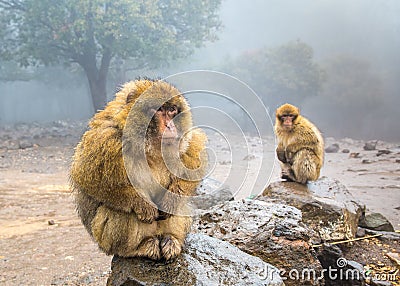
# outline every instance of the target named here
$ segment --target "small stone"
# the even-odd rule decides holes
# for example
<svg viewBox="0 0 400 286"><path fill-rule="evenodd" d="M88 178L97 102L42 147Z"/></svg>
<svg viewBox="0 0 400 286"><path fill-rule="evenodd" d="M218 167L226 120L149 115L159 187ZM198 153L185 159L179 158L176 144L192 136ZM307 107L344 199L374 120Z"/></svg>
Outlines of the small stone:
<svg viewBox="0 0 400 286"><path fill-rule="evenodd" d="M48 225L55 225L55 221L53 220L49 220L48 223Z"/></svg>
<svg viewBox="0 0 400 286"><path fill-rule="evenodd" d="M340 149L339 144L335 143L333 143L333 144L329 146L326 149L325 147L325 152L328 153L337 153L339 150Z"/></svg>
<svg viewBox="0 0 400 286"><path fill-rule="evenodd" d="M371 161L367 159L363 159L365 160L362 160L362 164L370 164L371 162Z"/></svg>
<svg viewBox="0 0 400 286"><path fill-rule="evenodd" d="M386 217L379 213L372 213L361 217L359 222L359 226L365 228L373 230L382 231L394 232L394 229L392 224L388 221Z"/></svg>
<svg viewBox="0 0 400 286"><path fill-rule="evenodd" d="M389 281L384 281L373 279L371 279L369 285L372 286L392 286L393 284Z"/></svg>
<svg viewBox="0 0 400 286"><path fill-rule="evenodd" d="M360 158L360 153L356 152L351 153L349 154L349 158Z"/></svg>
<svg viewBox="0 0 400 286"><path fill-rule="evenodd" d="M387 256L399 266L400 266L400 255L398 253L390 252L391 253L386 253L386 257Z"/></svg>
<svg viewBox="0 0 400 286"><path fill-rule="evenodd" d="M342 153L350 153L350 150L348 149L344 149L343 148Z"/></svg>
<svg viewBox="0 0 400 286"><path fill-rule="evenodd" d="M389 150L378 150L377 154L375 155L378 156L385 155L393 153Z"/></svg>
<svg viewBox="0 0 400 286"><path fill-rule="evenodd" d="M360 228L360 226L357 230L356 235L356 237L364 237L366 234L366 232L364 228Z"/></svg>
<svg viewBox="0 0 400 286"><path fill-rule="evenodd" d="M376 146L378 141L376 140L377 141L372 141L366 142L363 148L364 150L369 151L376 150Z"/></svg>
<svg viewBox="0 0 400 286"><path fill-rule="evenodd" d="M33 143L27 140L23 140L19 141L19 148L21 149L25 149L33 147Z"/></svg>

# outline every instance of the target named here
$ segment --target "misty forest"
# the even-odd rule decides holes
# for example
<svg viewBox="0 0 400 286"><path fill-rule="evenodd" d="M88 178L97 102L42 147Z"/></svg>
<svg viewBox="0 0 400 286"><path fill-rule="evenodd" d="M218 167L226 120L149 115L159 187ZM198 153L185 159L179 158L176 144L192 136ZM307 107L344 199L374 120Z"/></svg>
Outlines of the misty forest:
<svg viewBox="0 0 400 286"><path fill-rule="evenodd" d="M254 0L249 3L243 0L205 1L198 3L169 2L134 4L130 1L64 1L54 5L49 1L15 1L0 1L1 16L0 124L24 122L87 119L97 110L103 108L106 101L111 99L117 86L139 76L164 77L175 72L193 69L206 69L224 72L244 81L261 97L271 114L278 105L285 102L297 103L313 119L319 121L319 127L326 135L368 139L399 139L398 119L400 115L396 107L399 102L400 36L399 4L395 1L299 1L268 1Z"/></svg>
<svg viewBox="0 0 400 286"><path fill-rule="evenodd" d="M114 285L250 285L400 285L400 111L400 1L394 0L87 0L0 0L0 253L0 285ZM85 136L96 123L89 123L93 116L102 112L128 81L165 79L187 97L195 125L206 132L207 173L193 190L199 199L194 205L193 225L181 247L174 255L162 250L174 244L174 238L161 238L160 232L144 243L137 242L138 249L155 242L153 257L173 257L171 264L139 258L121 258L111 250L134 241L113 230L132 227L132 216L147 229L158 227L171 215L157 207L152 221L141 221L134 208L120 211L91 193L82 201L94 208L86 215L75 205L73 179L85 181L91 191L93 182L127 205L132 201L118 196L113 188L122 188L122 183L113 176L118 173L132 185L131 174L147 188L147 178L160 176L168 182L168 192L178 176L160 163L167 171L143 171L133 155L133 172L126 171L123 136L110 138L107 132L126 126L120 115L131 100L128 93L122 107L115 104L115 113L107 113L93 143L85 143ZM277 126L282 119L307 118L311 123L303 123L318 140L318 153L304 130L298 137L277 138ZM91 229L101 209L107 209L101 230L111 232L108 256L101 252L84 228ZM171 111L164 106L150 110L155 126L171 131L170 121L182 111L175 105ZM309 157L319 156L315 179L296 180L292 165L309 168ZM331 277L323 270L334 269L357 271L363 277ZM95 168L88 162L71 171L77 157L75 149L98 163ZM285 102L298 107L301 116L276 112ZM303 269L312 269L314 277L299 277ZM199 148L193 138L186 148ZM302 145L296 152L290 153L289 147ZM277 271L276 277L264 276L271 271ZM168 226L174 231L179 220ZM306 156L294 159L302 151ZM176 191L184 188L176 182ZM117 160L125 169L118 169ZM390 284L379 284L383 279Z"/></svg>

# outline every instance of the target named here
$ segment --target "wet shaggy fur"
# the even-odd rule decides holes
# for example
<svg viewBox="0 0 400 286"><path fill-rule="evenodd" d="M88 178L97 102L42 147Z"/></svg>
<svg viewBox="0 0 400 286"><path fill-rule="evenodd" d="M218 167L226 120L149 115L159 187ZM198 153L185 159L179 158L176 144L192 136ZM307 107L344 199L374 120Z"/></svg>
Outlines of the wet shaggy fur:
<svg viewBox="0 0 400 286"><path fill-rule="evenodd" d="M278 145L276 150L279 161L280 160L282 172L282 177L305 185L309 181L314 181L318 179L320 175L320 170L323 164L324 154L324 144L322 136L318 129L307 119L300 115L298 107L288 104L284 104L276 110L275 133L278 140ZM298 116L293 120L293 125L291 129L284 128L279 118L279 116L285 114L292 114Z"/></svg>
<svg viewBox="0 0 400 286"><path fill-rule="evenodd" d="M192 121L187 102L176 88L164 81L144 79L126 83L104 110L98 112L89 123L89 129L83 136L76 148L70 172L70 183L74 193L78 213L84 226L99 246L106 254L126 257L141 256L156 260L173 258L180 254L187 233L191 224L191 216L173 215L178 210L185 214L188 207L184 202L177 202L175 196L170 196L170 192L179 196L193 196L201 178L205 172L205 136L199 129L191 129ZM149 125L148 109L162 105L166 101L176 104L182 116L177 117L175 124L183 137L179 145L179 151L176 155L182 166L177 166L173 175L163 161L160 150L161 146L153 137L157 133L153 122ZM194 172L189 176L183 174L190 171ZM139 156L144 153L146 157ZM129 112L134 108L135 112ZM128 160L125 154L129 154ZM191 181L190 177L196 177ZM132 185L132 179L136 184Z"/></svg>

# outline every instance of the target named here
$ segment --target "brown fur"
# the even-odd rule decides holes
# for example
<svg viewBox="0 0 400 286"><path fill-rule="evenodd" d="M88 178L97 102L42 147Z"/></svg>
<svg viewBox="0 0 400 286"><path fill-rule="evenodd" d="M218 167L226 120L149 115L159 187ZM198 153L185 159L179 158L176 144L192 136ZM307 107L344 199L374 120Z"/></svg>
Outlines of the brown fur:
<svg viewBox="0 0 400 286"><path fill-rule="evenodd" d="M181 166L172 166L174 175L168 169L160 152L161 144L152 138L156 132L153 120L149 126L145 110L167 101L177 104L182 112L189 110L188 104L176 88L165 82L150 80L136 80L125 84L103 111L98 112L89 124L89 129L83 136L75 151L70 172L70 180L75 196L78 213L86 229L105 253L127 257L138 256L148 257L156 260L162 258L168 260L179 255L191 224L191 217L182 215L174 215L174 212L189 213L188 207L184 200L180 201L170 193L192 197L201 178L205 173L205 135L198 129L189 130L192 126L191 112L186 112L176 119L176 125L182 133L187 132L177 148L167 152L178 158ZM135 140L142 134L146 141ZM134 187L129 179L137 182ZM145 158L140 157L139 152L145 154ZM139 108L132 113L132 108Z"/></svg>
<svg viewBox="0 0 400 286"><path fill-rule="evenodd" d="M278 158L281 162L282 173L282 177L294 181L304 184L309 181L313 181L318 179L320 175L320 170L323 164L324 152L324 144L322 136L318 129L308 120L301 115L298 108L289 104L285 104L276 109L275 133L278 140L278 145L276 150ZM291 128L285 128L282 123L280 117L289 114L296 115Z"/></svg>

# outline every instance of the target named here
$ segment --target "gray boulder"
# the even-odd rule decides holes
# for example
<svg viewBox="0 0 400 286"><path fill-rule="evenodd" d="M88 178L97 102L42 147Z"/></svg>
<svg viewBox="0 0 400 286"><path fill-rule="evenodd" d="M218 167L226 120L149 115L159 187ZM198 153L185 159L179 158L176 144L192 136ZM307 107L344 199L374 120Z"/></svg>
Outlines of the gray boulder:
<svg viewBox="0 0 400 286"><path fill-rule="evenodd" d="M247 254L230 244L208 236L200 234L189 234L186 240L186 246L184 252L175 260L169 263L152 261L147 259L139 258L126 258L114 257L111 266L112 272L107 282L107 286L150 285L156 285L161 286L172 285L176 286L183 285L187 286L192 285L200 285L204 286L215 285L267 285L280 286L284 284L280 276L278 269L264 262L260 259Z"/></svg>
<svg viewBox="0 0 400 286"><path fill-rule="evenodd" d="M336 180L325 177L318 179L320 180L303 185L293 182L275 182L268 187L259 198L260 200L284 203L295 207L301 210L304 223L319 235L313 238L313 243L317 243L320 241L333 241L354 238L357 232L358 222L362 212L362 207L351 194L343 184Z"/></svg>
<svg viewBox="0 0 400 286"><path fill-rule="evenodd" d="M257 200L243 200L239 201L231 201L214 207L199 217L193 224L192 231L199 232L227 241L247 253L258 257L282 270L281 273L286 285L323 285L323 280L314 279L314 277L302 279L301 274L304 269L312 269L319 273L322 269L314 251L309 244L309 235L313 232L303 225L301 212L297 209L290 206L279 204L272 204ZM298 280L295 274L291 276L297 279L290 279L289 275L291 271L300 275Z"/></svg>
<svg viewBox="0 0 400 286"><path fill-rule="evenodd" d="M383 231L394 232L394 228L393 226L386 217L379 213L372 213L371 214L367 214L367 215L363 214L359 222L359 226L368 229L370 229L379 231Z"/></svg>

